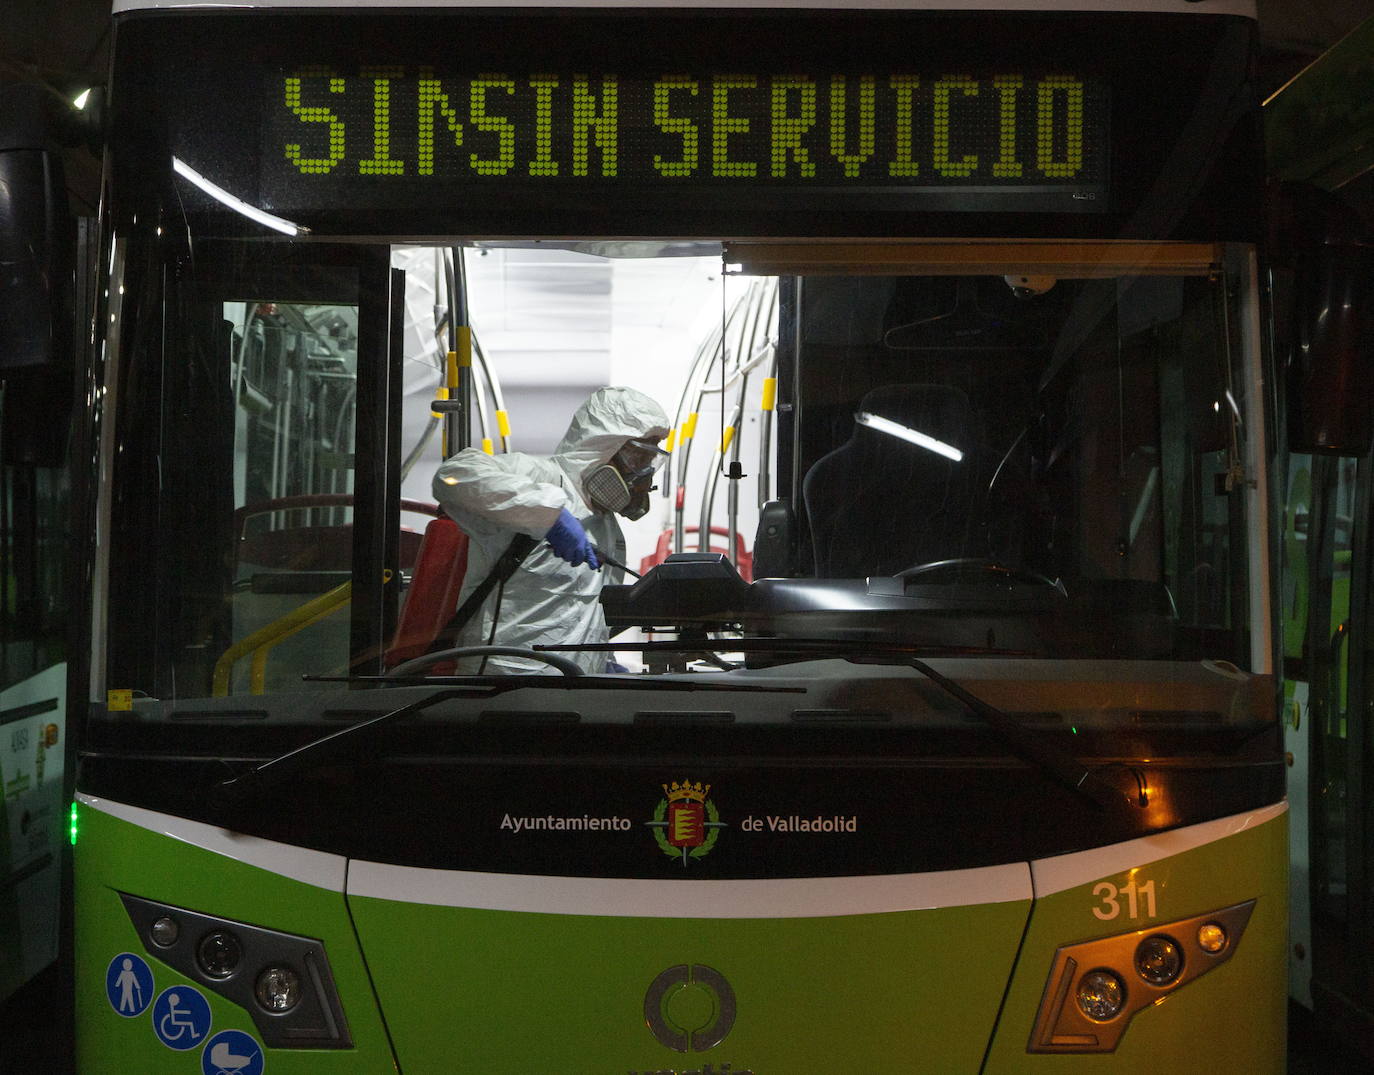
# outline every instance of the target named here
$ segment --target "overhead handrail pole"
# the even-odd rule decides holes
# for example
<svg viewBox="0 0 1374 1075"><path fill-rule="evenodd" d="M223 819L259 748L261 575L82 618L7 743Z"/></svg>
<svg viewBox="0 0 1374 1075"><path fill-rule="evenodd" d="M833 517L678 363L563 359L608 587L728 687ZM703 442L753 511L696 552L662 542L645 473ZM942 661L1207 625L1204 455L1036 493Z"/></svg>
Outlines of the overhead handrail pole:
<svg viewBox="0 0 1374 1075"><path fill-rule="evenodd" d="M465 277L461 247L455 245L443 262L449 300L448 331L448 346L445 370L445 397L454 406L443 410L443 456L447 459L470 444L471 376L472 346Z"/></svg>
<svg viewBox="0 0 1374 1075"><path fill-rule="evenodd" d="M741 435L749 389L750 374L762 361L762 356L769 348L776 349L770 333L771 319L770 286L766 281L763 286L752 289L752 316L748 341L741 353L750 357L736 372L739 386L736 408L736 434L729 445L727 513L727 546L733 559L737 547L739 504L739 486L743 476L740 460L743 439ZM758 342L761 326L763 341Z"/></svg>
<svg viewBox="0 0 1374 1075"><path fill-rule="evenodd" d="M469 293L466 269L466 260L461 246L454 246L453 252L458 293L458 302L455 308L463 330L459 337L459 391L462 404L462 423L459 433L459 449L471 446L471 416L473 388L473 337L470 314Z"/></svg>
<svg viewBox="0 0 1374 1075"><path fill-rule="evenodd" d="M500 448L503 453L511 451L511 429L500 381L493 373L479 338L474 330L472 337L473 353L478 362L486 388L490 393L494 409L496 431L500 441ZM482 426L485 438L487 428L485 412L483 407Z"/></svg>
<svg viewBox="0 0 1374 1075"><path fill-rule="evenodd" d="M765 341L754 348L748 361L736 367L734 371L729 374L723 384L707 383L703 388L703 395L713 395L717 393L726 391L737 383L740 377L746 376L767 360L772 358L776 348L775 341L765 337Z"/></svg>
<svg viewBox="0 0 1374 1075"><path fill-rule="evenodd" d="M757 479L757 493L758 505L761 509L771 499L772 477L771 450L776 401L778 363L777 350L775 346L768 374L764 381L760 405L760 437Z"/></svg>
<svg viewBox="0 0 1374 1075"><path fill-rule="evenodd" d="M462 258L456 273L450 262L451 251L440 253L436 248L436 275L440 258L445 279L453 283L463 297L464 306L455 320L451 311L436 307L436 344L439 349L437 365L442 373L436 399L466 401L461 413L470 415L474 399L482 449L489 454L494 454L497 440L503 453L512 451L511 428L500 380L494 372L474 327L469 323L466 303L467 287L465 267ZM459 448L449 446L457 442L446 439L443 448L445 459ZM445 407L445 418L456 413ZM435 422L440 421L441 415L436 411L433 416ZM423 446L418 446L412 455L417 457ZM446 332L449 338L447 348L443 338ZM450 372L447 365L450 361L454 367ZM470 442L470 424L467 433Z"/></svg>
<svg viewBox="0 0 1374 1075"><path fill-rule="evenodd" d="M684 394L680 409L690 397L693 407L682 424L678 447L680 455L674 505L673 527L675 552L682 552L685 527L685 493L691 446L703 399L717 360L724 364L729 360L730 352L728 345L731 329L743 314L747 293L735 301L723 318L720 328L712 332L709 340L698 353L698 362L694 367L689 389Z"/></svg>
<svg viewBox="0 0 1374 1075"><path fill-rule="evenodd" d="M673 434L677 439L675 450L676 482L665 484L664 495L674 497L673 508L674 552L683 552L683 521L687 472L702 393L702 383L708 376L716 355L720 349L725 326L717 326L698 348L689 376L685 382L674 418Z"/></svg>
<svg viewBox="0 0 1374 1075"><path fill-rule="evenodd" d="M719 389L703 384L702 393L720 390L723 404L727 385L737 385L736 399L728 421L723 422L721 438L713 457L701 506L698 534L698 551L708 551L711 518L720 476L725 472L728 457L730 482L727 498L727 528L729 555L733 556L738 529L738 467L741 444L740 432L745 410L751 370L763 362L765 344L756 344L762 324L766 339L767 331L770 290L766 283L754 282L733 307L723 337L724 345L721 350L721 384ZM731 355L737 356L733 371L727 374L725 365ZM738 329L731 348L729 328Z"/></svg>

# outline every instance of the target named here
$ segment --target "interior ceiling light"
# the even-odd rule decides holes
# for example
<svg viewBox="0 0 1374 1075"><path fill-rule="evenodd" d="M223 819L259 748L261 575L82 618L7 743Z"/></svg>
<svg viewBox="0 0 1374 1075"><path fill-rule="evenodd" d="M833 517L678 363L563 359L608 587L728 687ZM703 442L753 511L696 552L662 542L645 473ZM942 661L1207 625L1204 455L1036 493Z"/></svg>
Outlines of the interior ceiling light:
<svg viewBox="0 0 1374 1075"><path fill-rule="evenodd" d="M855 415L856 422L861 425L896 437L957 462L962 461L963 452L957 448L919 431L900 424L884 417L866 412L860 412Z"/></svg>

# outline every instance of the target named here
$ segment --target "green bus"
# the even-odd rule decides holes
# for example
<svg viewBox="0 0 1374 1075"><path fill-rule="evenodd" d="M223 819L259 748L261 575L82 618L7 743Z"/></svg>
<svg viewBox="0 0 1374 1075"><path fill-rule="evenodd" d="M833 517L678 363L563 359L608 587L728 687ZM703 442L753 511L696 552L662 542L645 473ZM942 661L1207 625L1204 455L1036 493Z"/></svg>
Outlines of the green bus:
<svg viewBox="0 0 1374 1075"><path fill-rule="evenodd" d="M74 404L74 331L80 297L72 289L78 230L67 211L60 164L44 149L41 100L28 85L0 86L0 184L7 206L0 224L0 1005L57 960L62 939L61 899L66 875L67 821L75 756L68 732L68 647L73 633L69 615L71 552L67 524L70 507L69 431ZM32 196L54 207L51 213L25 211ZM0 1030L0 1056L7 1047L6 1034Z"/></svg>
<svg viewBox="0 0 1374 1075"><path fill-rule="evenodd" d="M1267 332L1255 12L1247 0L786 3L193 3L116 0L95 317L79 447L91 638L71 662L82 721L73 838L79 1071L649 1073L1282 1071L1285 1065L1287 830L1275 587L1277 374ZM449 455L551 448L579 398L609 383L655 394L672 420L663 490L610 554L593 639L556 631L508 665L495 586L481 645L440 642L470 579L431 480Z"/></svg>

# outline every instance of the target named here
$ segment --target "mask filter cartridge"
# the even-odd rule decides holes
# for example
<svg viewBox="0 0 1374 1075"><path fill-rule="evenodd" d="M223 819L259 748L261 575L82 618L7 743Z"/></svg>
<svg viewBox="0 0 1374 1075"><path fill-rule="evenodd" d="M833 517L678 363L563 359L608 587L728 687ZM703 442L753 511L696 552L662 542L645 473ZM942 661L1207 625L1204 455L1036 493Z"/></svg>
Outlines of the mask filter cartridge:
<svg viewBox="0 0 1374 1075"><path fill-rule="evenodd" d="M599 506L611 512L622 513L629 507L632 497L628 486L616 467L605 463L591 472L584 480L584 488L588 496Z"/></svg>

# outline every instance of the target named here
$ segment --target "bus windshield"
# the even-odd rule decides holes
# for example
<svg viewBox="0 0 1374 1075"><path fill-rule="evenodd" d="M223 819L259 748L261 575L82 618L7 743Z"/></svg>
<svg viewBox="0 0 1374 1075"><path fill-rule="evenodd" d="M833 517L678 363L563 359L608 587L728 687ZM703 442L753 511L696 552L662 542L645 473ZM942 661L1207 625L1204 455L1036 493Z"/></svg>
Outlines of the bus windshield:
<svg viewBox="0 0 1374 1075"><path fill-rule="evenodd" d="M491 524L498 502L550 478L537 468L556 462L574 505L603 560L600 590L571 610L551 525L521 523L535 545L521 575L500 586L446 644L503 644L523 624L518 644L576 661L585 672L722 674L803 657L846 657L894 646L912 654L997 658L1249 663L1244 403L1234 300L1222 247L1154 248L1083 267L1103 251L1076 247L986 252L1023 260L961 268L940 245L906 247L895 271L816 268L817 253L707 244L485 243L364 245L206 240L177 272L150 271L132 244L121 247L125 296L166 285L161 331L135 335L125 376L110 580L110 682L150 699L208 699L337 688L340 679L376 676L439 647L458 601L483 581L518 528ZM649 445L661 462L633 520L600 506L588 488L596 459L569 456L566 435L577 407L606 384L635 390L658 408ZM473 502L449 499L441 464L465 452L512 475ZM500 655L427 669L429 674L557 673L547 659ZM433 576L436 519L468 527L466 561ZM459 431L435 396L457 400L466 377L469 427ZM450 340L467 337L471 366L450 359ZM702 649L659 653L681 637Z"/></svg>
<svg viewBox="0 0 1374 1075"><path fill-rule="evenodd" d="M92 681L96 698L135 710L289 720L295 706L448 677L556 682L572 670L624 690L787 683L823 711L909 659L961 662L960 677L1118 682L1104 715L1142 705L1143 683L1200 676L1226 696L1185 700L1163 689L1150 710L1229 715L1236 682L1207 668L1269 673L1263 445L1250 126L1227 119L1226 87L1247 76L1251 25L1222 15L1179 21L1154 14L1016 13L996 36L971 12L663 12L650 19L603 12L432 10L400 20L378 11L340 14L350 32L324 36L308 12L136 14L120 23L106 215L102 509ZM600 701L577 709L578 720L637 720L634 704ZM919 725L932 708L902 697L874 707ZM1078 709L1049 696L1002 702L1039 711ZM1154 49L1171 76L1132 60Z"/></svg>

